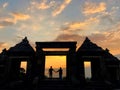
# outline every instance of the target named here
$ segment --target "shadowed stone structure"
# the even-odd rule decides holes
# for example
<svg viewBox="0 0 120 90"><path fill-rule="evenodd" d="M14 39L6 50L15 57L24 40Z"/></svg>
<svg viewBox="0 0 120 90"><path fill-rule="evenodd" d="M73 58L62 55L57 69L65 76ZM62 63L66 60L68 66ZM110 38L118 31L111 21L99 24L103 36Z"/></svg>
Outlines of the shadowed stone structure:
<svg viewBox="0 0 120 90"><path fill-rule="evenodd" d="M75 57L76 53L76 43L78 42L36 42L36 53L38 65L38 68L37 68L40 75L43 80L44 78L45 64L45 55L66 55L67 57L67 61L66 59L67 63L66 68L67 69L67 73L66 78L70 79L75 78L76 69L77 69L75 63L76 65L75 61L76 55ZM66 51L45 51L42 49L46 48L57 49L57 48L61 49L65 48L64 49L68 48L70 50Z"/></svg>
<svg viewBox="0 0 120 90"><path fill-rule="evenodd" d="M84 62L86 61L90 61L91 63L91 71L92 77L90 78L94 81L104 81L106 80L111 81L115 81L119 80L120 76L119 72L118 74L120 67L119 68L120 61L118 59L111 54L109 53L108 49L104 50L100 47L93 43L92 43L87 37L81 46L77 51L77 60L78 60L77 62L79 70L78 69L79 73L77 74L79 78L85 78L85 71Z"/></svg>
<svg viewBox="0 0 120 90"><path fill-rule="evenodd" d="M35 52L29 43L29 40L28 42L27 37L26 37L22 40L23 41L17 44L13 47L10 48L7 53L8 57L8 60L10 64L9 71L9 76L11 80L14 80L19 79L20 71L20 66L22 61L25 61L27 63L26 72L26 76L27 78L31 78L32 77L34 72L33 72L35 60Z"/></svg>
<svg viewBox="0 0 120 90"><path fill-rule="evenodd" d="M91 85L92 84L87 83L86 85L85 73L85 69L84 62L87 61L91 62L91 76L90 83L95 82L93 87L91 86L93 90L94 89L99 86L96 86L96 83L99 83L99 85L106 85L110 84L110 86L115 86L119 85L120 79L120 63L119 59L115 57L111 54L110 53L108 49L103 49L94 43L86 37L85 41L82 44L78 49L79 50L76 50L76 46L77 42L36 42L36 49L35 51L31 45L30 45L28 39L27 41L27 37L25 37L21 42L17 44L13 47L9 48L8 50L4 49L3 50L0 55L0 85L3 86L1 85L5 86L12 82L21 81L21 79L24 83L23 86L26 85L28 85L27 89L30 86L34 86L33 81L34 83L35 78L38 77L38 81L37 84L42 84L42 81L47 83L54 82L51 85L57 84L55 83L60 81L59 80L57 81L51 79L50 81L45 81L45 77L44 73L45 69L45 56L50 55L54 55L62 56L62 55L66 56L66 80L67 81L62 80L62 83L59 84L65 83L69 83L69 87L71 85L70 83L78 85L78 87L83 86ZM27 65L26 73L22 79L20 77L21 73L20 70L20 65L22 61L24 61L28 64ZM47 49L52 49L51 51ZM103 90L109 90L107 89L109 88L105 89ZM63 86L63 88L61 90L65 88ZM41 87L37 88L40 89ZM69 82L67 82L68 79Z"/></svg>

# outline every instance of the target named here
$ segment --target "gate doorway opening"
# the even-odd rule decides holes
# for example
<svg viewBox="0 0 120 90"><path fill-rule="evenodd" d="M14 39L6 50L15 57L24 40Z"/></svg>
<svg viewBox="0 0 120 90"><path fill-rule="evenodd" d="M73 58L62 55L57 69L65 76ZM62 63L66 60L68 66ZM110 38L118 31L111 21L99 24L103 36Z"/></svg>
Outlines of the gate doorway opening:
<svg viewBox="0 0 120 90"><path fill-rule="evenodd" d="M66 70L67 72L66 67L66 56L45 56L45 73L44 71L46 78L49 78L49 70L50 66L52 66L54 70L53 73L53 78L59 78L59 72L57 72L59 69L61 67L63 71L62 78L65 78L66 76Z"/></svg>
<svg viewBox="0 0 120 90"><path fill-rule="evenodd" d="M27 71L27 61L21 61L20 64L20 72L22 72L26 73Z"/></svg>
<svg viewBox="0 0 120 90"><path fill-rule="evenodd" d="M37 59L38 65L39 67L37 68L40 68L38 72L40 73L38 74L42 77L40 78L43 79L45 78L45 71L47 64L46 66L46 62L48 62L48 60L46 60L46 57L49 56L64 56L67 58L64 60L66 63L66 71L65 69L66 73L66 79L71 80L69 79L73 78L73 75L74 77L76 73L75 72L76 69L74 69L78 66L74 66L73 68L74 63L73 63L75 58L76 50L76 42L36 42L36 47ZM48 64L48 67L53 66L51 65L49 66ZM61 77L60 78L61 80Z"/></svg>
<svg viewBox="0 0 120 90"><path fill-rule="evenodd" d="M91 77L91 62L89 61L84 61L85 74L85 78L87 79L91 79L92 75Z"/></svg>

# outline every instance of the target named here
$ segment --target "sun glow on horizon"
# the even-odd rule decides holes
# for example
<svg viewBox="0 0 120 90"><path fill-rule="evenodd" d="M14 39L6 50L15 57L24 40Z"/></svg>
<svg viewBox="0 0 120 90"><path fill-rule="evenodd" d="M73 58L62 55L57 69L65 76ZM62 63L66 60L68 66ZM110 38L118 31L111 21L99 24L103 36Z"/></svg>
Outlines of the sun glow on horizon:
<svg viewBox="0 0 120 90"><path fill-rule="evenodd" d="M51 65L56 72L61 66L63 70L63 77L67 76L66 75L66 56L46 56L45 59L45 76L49 77L48 72L49 67L50 68ZM59 77L58 73L53 72L53 77Z"/></svg>
<svg viewBox="0 0 120 90"><path fill-rule="evenodd" d="M66 68L66 56L46 56L45 59L46 59L45 63L46 61L45 66L47 68L49 68L51 66L55 68L60 68L58 67Z"/></svg>

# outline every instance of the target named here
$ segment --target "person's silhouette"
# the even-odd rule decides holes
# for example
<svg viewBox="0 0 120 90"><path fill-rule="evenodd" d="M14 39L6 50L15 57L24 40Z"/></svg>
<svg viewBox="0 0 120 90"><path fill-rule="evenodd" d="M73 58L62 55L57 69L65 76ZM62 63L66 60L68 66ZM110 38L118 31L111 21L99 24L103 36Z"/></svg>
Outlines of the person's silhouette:
<svg viewBox="0 0 120 90"><path fill-rule="evenodd" d="M56 72L59 72L59 78L62 79L62 77L63 71L61 67L60 67L58 71Z"/></svg>
<svg viewBox="0 0 120 90"><path fill-rule="evenodd" d="M54 69L53 70L52 66L50 66L49 71L49 78L52 78L53 73Z"/></svg>

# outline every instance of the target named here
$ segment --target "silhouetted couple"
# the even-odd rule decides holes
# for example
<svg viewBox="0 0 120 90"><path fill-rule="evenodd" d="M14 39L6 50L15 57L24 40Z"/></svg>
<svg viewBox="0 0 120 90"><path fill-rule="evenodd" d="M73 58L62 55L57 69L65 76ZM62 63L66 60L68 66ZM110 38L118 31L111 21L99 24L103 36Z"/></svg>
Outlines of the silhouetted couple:
<svg viewBox="0 0 120 90"><path fill-rule="evenodd" d="M61 67L56 71L51 67L53 66L50 66L49 71L49 76L51 79L53 75L53 71L57 73L58 71L59 73L59 78L62 79L62 77L63 71Z"/></svg>

